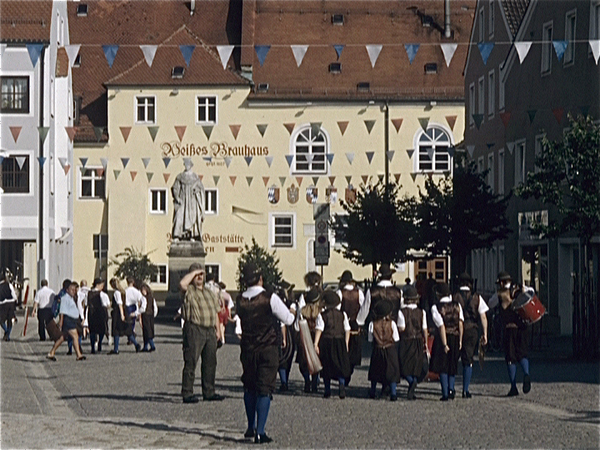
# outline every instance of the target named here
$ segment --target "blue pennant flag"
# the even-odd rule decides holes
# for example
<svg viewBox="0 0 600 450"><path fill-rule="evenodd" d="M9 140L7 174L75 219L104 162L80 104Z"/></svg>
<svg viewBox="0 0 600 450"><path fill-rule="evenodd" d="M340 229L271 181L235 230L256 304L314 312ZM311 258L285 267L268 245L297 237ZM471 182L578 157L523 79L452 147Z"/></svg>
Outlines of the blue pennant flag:
<svg viewBox="0 0 600 450"><path fill-rule="evenodd" d="M552 41L558 60L561 61L565 52L569 42L565 40L555 40L553 41Z"/></svg>
<svg viewBox="0 0 600 450"><path fill-rule="evenodd" d="M110 69L111 68L112 68L113 63L117 53L119 46L117 45L103 45L102 47Z"/></svg>
<svg viewBox="0 0 600 450"><path fill-rule="evenodd" d="M333 153L330 153L326 154L326 157L330 165L332 164L334 158L334 154Z"/></svg>
<svg viewBox="0 0 600 450"><path fill-rule="evenodd" d="M294 157L294 155L285 155L285 157L289 167L291 167L291 164Z"/></svg>
<svg viewBox="0 0 600 450"><path fill-rule="evenodd" d="M478 47L485 66L489 57L493 48L494 48L494 43L492 42L483 42L478 44Z"/></svg>
<svg viewBox="0 0 600 450"><path fill-rule="evenodd" d="M409 59L409 63L412 64L412 63L415 58L420 46L420 44L404 44L407 55Z"/></svg>
<svg viewBox="0 0 600 450"><path fill-rule="evenodd" d="M189 67L191 60L192 54L196 46L192 45L180 45L179 47L186 64Z"/></svg>
<svg viewBox="0 0 600 450"><path fill-rule="evenodd" d="M259 60L260 65L263 66L264 62L269 51L271 47L270 45L255 45L255 51Z"/></svg>
<svg viewBox="0 0 600 450"><path fill-rule="evenodd" d="M165 166L165 168L167 168L171 160L171 158L169 157L166 157L162 158L162 159Z"/></svg>
<svg viewBox="0 0 600 450"><path fill-rule="evenodd" d="M46 157L38 157L38 161L41 169L43 167L45 162L46 162Z"/></svg>
<svg viewBox="0 0 600 450"><path fill-rule="evenodd" d="M43 48L43 44L27 44L26 47L30 57L33 67L35 67L39 58L40 55Z"/></svg>
<svg viewBox="0 0 600 450"><path fill-rule="evenodd" d="M335 44L333 46L335 50L337 55L337 56L338 61L340 57L342 52L345 47L345 45L341 44Z"/></svg>

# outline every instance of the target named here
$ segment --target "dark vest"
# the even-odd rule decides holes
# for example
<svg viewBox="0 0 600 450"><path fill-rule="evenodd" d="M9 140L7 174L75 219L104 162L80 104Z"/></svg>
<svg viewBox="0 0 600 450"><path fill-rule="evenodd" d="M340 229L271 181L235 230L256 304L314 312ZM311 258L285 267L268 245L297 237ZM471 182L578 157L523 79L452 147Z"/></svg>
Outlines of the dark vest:
<svg viewBox="0 0 600 450"><path fill-rule="evenodd" d="M241 343L242 349L251 351L273 345L277 345L276 320L272 313L270 302L271 295L264 291L255 297L250 299L246 298L241 295L237 296L237 313L241 320L242 330L242 336Z"/></svg>
<svg viewBox="0 0 600 450"><path fill-rule="evenodd" d="M407 339L414 339L422 336L423 332L423 311L419 308L414 308L414 309L405 307L401 309L405 319L405 329L400 338Z"/></svg>
<svg viewBox="0 0 600 450"><path fill-rule="evenodd" d="M337 339L345 339L344 320L344 313L336 308L325 309L321 314L325 325L322 334L322 338Z"/></svg>
<svg viewBox="0 0 600 450"><path fill-rule="evenodd" d="M454 301L459 302L463 310L464 318L464 324L465 328L472 328L477 326L480 320L478 309L479 305L479 295L474 294L470 291L460 290L454 297Z"/></svg>
<svg viewBox="0 0 600 450"><path fill-rule="evenodd" d="M387 348L394 344L392 322L391 324L391 319L387 318L379 319L373 322L373 337L376 345L382 348Z"/></svg>
<svg viewBox="0 0 600 450"><path fill-rule="evenodd" d="M3 281L0 285L0 302L5 302L3 301L9 300L9 301L13 300L12 293L9 285L10 284L5 281Z"/></svg>
<svg viewBox="0 0 600 450"><path fill-rule="evenodd" d="M359 295L359 291L357 287L352 290L347 290L343 288L341 289L342 297L342 303L341 310L347 314L352 330L357 330L358 326L356 323L356 319L358 314L360 310Z"/></svg>
<svg viewBox="0 0 600 450"><path fill-rule="evenodd" d="M438 304L438 309L443 319L447 335L448 334L459 335L460 308L459 302L451 301Z"/></svg>
<svg viewBox="0 0 600 450"><path fill-rule="evenodd" d="M401 298L401 292L399 288L395 286L390 286L384 287L377 285L370 288L371 296L371 312L379 300L386 299L391 300L393 307L391 315L392 320L396 322L398 316L398 312L400 308Z"/></svg>

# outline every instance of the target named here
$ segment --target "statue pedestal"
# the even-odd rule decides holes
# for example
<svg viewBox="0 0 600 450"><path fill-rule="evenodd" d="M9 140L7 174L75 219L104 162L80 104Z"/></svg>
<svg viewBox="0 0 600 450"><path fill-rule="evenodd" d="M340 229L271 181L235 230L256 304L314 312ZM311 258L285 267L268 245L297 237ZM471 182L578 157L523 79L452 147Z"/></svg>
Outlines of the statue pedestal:
<svg viewBox="0 0 600 450"><path fill-rule="evenodd" d="M168 255L169 257L169 291L165 302L165 306L170 309L178 309L181 303L182 299L179 286L182 277L188 273L189 268L192 263L199 263L204 265L206 253L201 240L197 241L172 241Z"/></svg>

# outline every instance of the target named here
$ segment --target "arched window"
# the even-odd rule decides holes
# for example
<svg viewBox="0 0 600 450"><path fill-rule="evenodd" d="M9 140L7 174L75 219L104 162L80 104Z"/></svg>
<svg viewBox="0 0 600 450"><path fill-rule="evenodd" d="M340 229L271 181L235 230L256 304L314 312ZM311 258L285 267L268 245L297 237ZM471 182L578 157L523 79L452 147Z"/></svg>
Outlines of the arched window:
<svg viewBox="0 0 600 450"><path fill-rule="evenodd" d="M422 132L418 140L417 163L417 170L428 172L441 172L450 170L451 158L450 159L449 149L452 145L451 139L447 132L441 128L436 126L429 126L426 132Z"/></svg>
<svg viewBox="0 0 600 450"><path fill-rule="evenodd" d="M300 128L293 133L291 143L291 151L294 156L292 168L292 173L307 174L327 174L327 161L326 156L329 149L329 140L327 132L323 128L307 125Z"/></svg>

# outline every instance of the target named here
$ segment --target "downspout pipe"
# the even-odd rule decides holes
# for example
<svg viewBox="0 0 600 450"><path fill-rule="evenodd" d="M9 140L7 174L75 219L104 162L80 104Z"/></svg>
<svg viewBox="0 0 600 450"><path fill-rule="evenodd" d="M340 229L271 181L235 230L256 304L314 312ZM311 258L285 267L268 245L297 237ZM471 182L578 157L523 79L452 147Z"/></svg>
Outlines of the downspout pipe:
<svg viewBox="0 0 600 450"><path fill-rule="evenodd" d="M43 164L39 163L39 202L38 225L38 279L40 280L46 277L45 270L41 264L44 259L44 182ZM43 46L41 52L40 59L38 63L40 68L40 86L39 109L39 126L44 127L44 86L45 80L44 76L45 56L46 46ZM38 143L39 147L39 157L44 157L44 142L40 138Z"/></svg>
<svg viewBox="0 0 600 450"><path fill-rule="evenodd" d="M444 0L444 12L445 10L444 17L444 34L445 38L451 38L450 14L450 1L452 0Z"/></svg>
<svg viewBox="0 0 600 450"><path fill-rule="evenodd" d="M384 165L385 183L386 188L389 181L389 161L388 157L389 147L389 104L387 99L384 105L384 151L385 149L384 158Z"/></svg>

